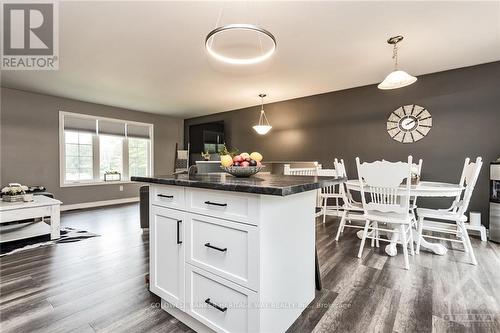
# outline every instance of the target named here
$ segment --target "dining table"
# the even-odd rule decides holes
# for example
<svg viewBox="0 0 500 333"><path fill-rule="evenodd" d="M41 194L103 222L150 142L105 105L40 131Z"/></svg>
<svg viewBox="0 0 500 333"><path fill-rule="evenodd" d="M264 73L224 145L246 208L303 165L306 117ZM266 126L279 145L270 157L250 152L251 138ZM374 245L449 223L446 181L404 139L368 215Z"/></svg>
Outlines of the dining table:
<svg viewBox="0 0 500 333"><path fill-rule="evenodd" d="M460 195L464 189L462 185L450 183L427 181L421 181L415 185L411 185L410 192L411 198L428 197L456 197ZM430 250L434 253L439 255L443 255L447 253L447 249L441 244L428 242L421 236L421 246ZM396 246L398 237L398 233L392 233L391 242L386 246L385 251L389 256L393 256L397 254L397 250ZM346 186L349 191L356 191L360 192L361 188L359 179L353 179L346 182ZM400 191L401 195L406 195L406 185L400 185ZM419 236L420 237L415 229L412 229L413 234L415 243ZM369 188L365 188L365 192L367 192ZM362 231L357 233L362 233Z"/></svg>

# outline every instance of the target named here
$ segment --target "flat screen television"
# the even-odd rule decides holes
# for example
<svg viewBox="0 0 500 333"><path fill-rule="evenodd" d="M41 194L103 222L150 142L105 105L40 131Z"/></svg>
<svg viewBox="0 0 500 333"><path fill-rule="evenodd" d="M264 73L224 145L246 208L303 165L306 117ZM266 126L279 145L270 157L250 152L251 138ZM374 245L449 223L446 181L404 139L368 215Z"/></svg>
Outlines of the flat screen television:
<svg viewBox="0 0 500 333"><path fill-rule="evenodd" d="M216 122L212 122L193 125L189 126L190 159L190 165L196 163L194 162L201 159L201 153L207 151L211 154L217 154L221 150L224 143L225 143L224 126L224 121L218 121Z"/></svg>

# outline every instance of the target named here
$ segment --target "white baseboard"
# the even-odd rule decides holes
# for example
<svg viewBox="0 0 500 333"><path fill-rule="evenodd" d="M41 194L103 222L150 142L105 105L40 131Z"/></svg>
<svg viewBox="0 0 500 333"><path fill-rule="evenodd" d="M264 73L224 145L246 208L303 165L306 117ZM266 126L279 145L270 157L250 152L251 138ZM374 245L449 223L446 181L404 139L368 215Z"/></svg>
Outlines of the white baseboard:
<svg viewBox="0 0 500 333"><path fill-rule="evenodd" d="M91 208L104 206L122 204L126 203L139 202L139 197L133 197L129 198L117 199L98 201L81 203L76 204L62 205L60 208L61 211L65 211L79 209Z"/></svg>

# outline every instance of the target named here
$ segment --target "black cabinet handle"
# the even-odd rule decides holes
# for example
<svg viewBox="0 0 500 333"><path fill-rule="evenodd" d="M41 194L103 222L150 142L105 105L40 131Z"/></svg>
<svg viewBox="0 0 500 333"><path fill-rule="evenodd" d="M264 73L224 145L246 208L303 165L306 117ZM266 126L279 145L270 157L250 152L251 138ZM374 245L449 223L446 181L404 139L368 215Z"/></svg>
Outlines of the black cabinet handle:
<svg viewBox="0 0 500 333"><path fill-rule="evenodd" d="M160 197L172 199L175 197L172 195L157 194L158 197Z"/></svg>
<svg viewBox="0 0 500 333"><path fill-rule="evenodd" d="M182 220L177 220L177 244L182 244L182 241L180 239L180 223L182 223Z"/></svg>
<svg viewBox="0 0 500 333"><path fill-rule="evenodd" d="M217 206L226 207L227 205L227 203L218 203L209 201L205 201L204 203L209 205L213 205Z"/></svg>
<svg viewBox="0 0 500 333"><path fill-rule="evenodd" d="M205 300L205 304L206 303L211 306L222 312L225 312L227 309L227 307L222 307L216 304L211 302L209 297Z"/></svg>
<svg viewBox="0 0 500 333"><path fill-rule="evenodd" d="M221 248L214 246L209 243L206 243L205 246L211 248L222 252L226 252L227 250L227 248Z"/></svg>

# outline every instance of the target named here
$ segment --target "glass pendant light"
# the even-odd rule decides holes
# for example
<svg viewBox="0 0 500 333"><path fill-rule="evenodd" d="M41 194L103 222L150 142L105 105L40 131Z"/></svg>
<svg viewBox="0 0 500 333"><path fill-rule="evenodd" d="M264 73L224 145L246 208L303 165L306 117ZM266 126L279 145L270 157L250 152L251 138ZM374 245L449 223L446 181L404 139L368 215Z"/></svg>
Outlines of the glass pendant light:
<svg viewBox="0 0 500 333"><path fill-rule="evenodd" d="M399 88L407 86L412 84L417 81L417 78L409 74L404 71L398 69L398 56L397 54L398 48L397 44L403 40L403 36L396 36L388 39L389 44L393 45L393 58L395 62L395 70L388 75L386 77L378 86L379 89L386 90Z"/></svg>
<svg viewBox="0 0 500 333"><path fill-rule="evenodd" d="M269 123L264 110L264 97L268 96L265 94L259 94L259 97L261 97L261 108L259 120L258 125L253 126L253 129L260 135L264 135L268 133L271 129L272 127Z"/></svg>

